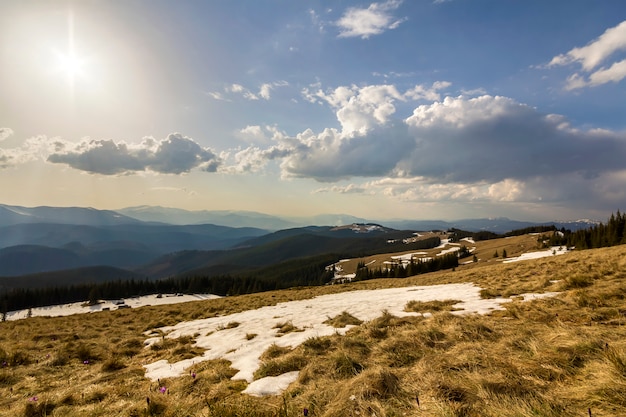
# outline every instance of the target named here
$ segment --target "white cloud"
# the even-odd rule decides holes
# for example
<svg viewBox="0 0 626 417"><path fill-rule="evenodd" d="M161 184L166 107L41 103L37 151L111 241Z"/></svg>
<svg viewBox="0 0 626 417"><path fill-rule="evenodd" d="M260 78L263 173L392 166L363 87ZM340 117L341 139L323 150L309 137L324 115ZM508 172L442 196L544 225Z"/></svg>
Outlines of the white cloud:
<svg viewBox="0 0 626 417"><path fill-rule="evenodd" d="M25 140L20 146L9 148L4 148L0 147L0 169L4 169L12 167L39 159L41 155L47 155L46 149L53 145L58 140L55 138L49 139L45 136L36 136ZM1 140L4 140L13 135L13 130L4 127L4 131L0 133L5 136Z"/></svg>
<svg viewBox="0 0 626 417"><path fill-rule="evenodd" d="M596 86L612 82L619 82L626 77L626 60L614 62L608 67L597 68L600 65L617 52L626 50L626 21L624 21L617 26L608 29L599 37L584 47L577 47L564 54L561 54L554 57L547 66L548 68L558 66L568 65L574 63L580 63L583 71L589 74L588 78L577 73L571 75L567 80L565 87L567 91L590 86Z"/></svg>
<svg viewBox="0 0 626 417"><path fill-rule="evenodd" d="M351 194L362 194L367 193L367 188L365 187L354 184L350 184L346 186L339 186L325 187L319 188L313 191L312 194L325 193Z"/></svg>
<svg viewBox="0 0 626 417"><path fill-rule="evenodd" d="M584 77L577 73L574 73L567 78L565 85L565 89L569 91L584 87L588 85L588 83L585 79Z"/></svg>
<svg viewBox="0 0 626 417"><path fill-rule="evenodd" d="M290 84L286 81L280 81L276 82L270 83L265 83L261 85L258 95L262 98L268 101L271 97L271 92L274 88L287 86Z"/></svg>
<svg viewBox="0 0 626 417"><path fill-rule="evenodd" d="M266 142L267 138L264 131L262 127L258 125L249 125L239 131L238 136L243 139L249 142Z"/></svg>
<svg viewBox="0 0 626 417"><path fill-rule="evenodd" d="M228 101L221 92L207 92L204 94L206 94L210 97L216 100L223 101Z"/></svg>
<svg viewBox="0 0 626 417"><path fill-rule="evenodd" d="M12 129L4 127L1 127L0 130L0 142L3 141L9 137L13 135L13 133L14 133Z"/></svg>
<svg viewBox="0 0 626 417"><path fill-rule="evenodd" d="M397 28L407 18L396 18L390 13L397 9L401 4L402 0L387 0L389 1L378 3L372 3L366 8L351 7L346 10L343 15L336 23L340 30L339 37L359 37L366 39L373 35L378 35L383 33L388 30Z"/></svg>
<svg viewBox="0 0 626 417"><path fill-rule="evenodd" d="M158 141L150 137L145 138L140 144L128 144L122 141L118 142L111 140L84 140L77 144L66 142L57 142L55 146L56 150L47 157L48 162L66 164L76 169L98 174L106 175L127 174L136 172L147 171L169 174L181 174L197 168L210 172L215 172L221 163L221 159L208 148L203 148L195 141L178 133L172 133L165 139Z"/></svg>
<svg viewBox="0 0 626 417"><path fill-rule="evenodd" d="M259 92L260 97L268 101L271 97L271 91L273 87L271 84L267 83L263 84L260 89Z"/></svg>
<svg viewBox="0 0 626 417"><path fill-rule="evenodd" d="M592 70L614 53L621 50L626 50L626 20L615 27L607 29L602 35L584 47L577 47L564 54L559 55L554 57L548 65L551 66L565 65L573 62L577 62L581 63L583 69L588 72Z"/></svg>
<svg viewBox="0 0 626 417"><path fill-rule="evenodd" d="M275 126L265 125L266 126L254 125L249 125L244 128L238 131L236 135L240 138L247 142L261 144L269 144L273 140L279 140L286 135L282 132Z"/></svg>
<svg viewBox="0 0 626 417"><path fill-rule="evenodd" d="M621 61L613 63L610 68L599 70L593 73L589 77L589 84L593 86L604 84L610 82L618 82L625 78L626 78L626 59Z"/></svg>
<svg viewBox="0 0 626 417"><path fill-rule="evenodd" d="M446 81L436 81L431 86L417 85L403 93L399 92L395 86L387 84L359 87L355 85L338 87L333 90L324 91L316 84L317 91L311 91L305 88L302 93L307 100L311 102L326 103L336 110L336 116L342 127L342 133L349 134L356 132L364 133L368 130L388 122L396 111L394 101L423 100L437 100L441 97L438 91L447 88L452 84Z"/></svg>
<svg viewBox="0 0 626 417"><path fill-rule="evenodd" d="M267 100L271 100L271 91L277 87L284 87L290 85L287 81L282 80L274 82L261 84L258 93L255 93L250 89L240 84L236 83L224 87L224 92L207 92L206 94L216 100L230 101L226 95L232 95L241 96L247 100L254 101L262 99Z"/></svg>
<svg viewBox="0 0 626 417"><path fill-rule="evenodd" d="M235 83L225 88L225 92L228 93L239 95L243 96L245 99L250 100L258 100L259 98L256 94L252 93L252 91L247 88L246 88L240 84Z"/></svg>
<svg viewBox="0 0 626 417"><path fill-rule="evenodd" d="M435 81L430 88L428 88L422 85L417 85L413 88L409 90L405 93L405 96L414 100L418 100L437 101L441 98L439 90L444 90L451 86L451 83L446 81Z"/></svg>

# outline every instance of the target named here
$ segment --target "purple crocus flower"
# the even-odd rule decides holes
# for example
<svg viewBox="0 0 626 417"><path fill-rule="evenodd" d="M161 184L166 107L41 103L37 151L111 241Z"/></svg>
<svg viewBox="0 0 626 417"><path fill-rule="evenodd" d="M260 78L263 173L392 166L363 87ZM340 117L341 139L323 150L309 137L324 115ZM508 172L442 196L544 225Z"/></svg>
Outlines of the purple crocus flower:
<svg viewBox="0 0 626 417"><path fill-rule="evenodd" d="M305 417L308 416L309 411L308 408L304 408L303 410L303 414Z"/></svg>
<svg viewBox="0 0 626 417"><path fill-rule="evenodd" d="M29 398L29 401L34 402L38 401L38 397L36 396L32 396L34 397Z"/></svg>
<svg viewBox="0 0 626 417"><path fill-rule="evenodd" d="M167 388L165 386L161 386L163 387L160 387L159 391L163 394L165 394L167 392Z"/></svg>

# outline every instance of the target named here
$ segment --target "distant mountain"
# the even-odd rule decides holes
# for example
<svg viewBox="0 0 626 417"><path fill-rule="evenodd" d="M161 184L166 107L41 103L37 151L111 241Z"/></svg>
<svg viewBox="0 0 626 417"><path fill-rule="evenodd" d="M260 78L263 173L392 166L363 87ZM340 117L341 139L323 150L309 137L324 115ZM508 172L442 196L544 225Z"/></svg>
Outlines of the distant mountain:
<svg viewBox="0 0 626 417"><path fill-rule="evenodd" d="M89 226L83 225L26 223L0 227L0 248L21 245L38 245L59 248L73 242L78 242L84 245L106 244L110 247L116 242L123 242L121 249L131 242L150 248L151 253L161 254L188 249L196 249L207 250L228 248L248 239L266 234L266 230L251 228L235 228L211 225L195 225L183 226L142 223L122 225L100 226Z"/></svg>
<svg viewBox="0 0 626 417"><path fill-rule="evenodd" d="M84 266L81 262L80 257L71 251L64 249L33 245L21 245L0 249L0 276L14 276L48 271L62 269L71 269Z"/></svg>
<svg viewBox="0 0 626 417"><path fill-rule="evenodd" d="M343 214L330 214L311 217L283 218L250 211L197 211L145 206L123 209L120 214L116 211L74 207L36 207L32 208L0 204L0 275L16 275L100 265L122 268L138 269L141 274L160 277L203 268L210 268L214 271L228 271L279 262L295 257L347 252L349 248L372 247L359 241L365 239L400 239L415 231L459 229L470 231L488 231L500 234L537 225L538 223L516 221L504 217L450 221L434 220L402 220L373 222ZM589 220L580 220L573 222L554 222L542 223L572 230L591 227L597 223ZM298 223L306 225L294 227Z"/></svg>
<svg viewBox="0 0 626 417"><path fill-rule="evenodd" d="M113 211L107 210L99 210L91 208L69 207L49 207L45 206L29 208L27 207L13 206L0 204L0 226L5 226L28 223L49 223L79 225L102 226L130 224L138 224L140 221Z"/></svg>
<svg viewBox="0 0 626 417"><path fill-rule="evenodd" d="M399 229L405 229L421 231L434 230L447 230L453 228L474 232L481 231L489 231L495 233L501 234L516 230L539 225L554 225L559 229L564 228L574 231L591 227L597 225L599 221L589 220L565 221L541 222L530 222L513 220L503 217L498 218L464 219L452 221L436 220L396 220L381 222L387 226Z"/></svg>
<svg viewBox="0 0 626 417"><path fill-rule="evenodd" d="M310 226L337 226L355 223L368 223L366 219L344 214L324 214L315 216L301 217L290 216L286 217L279 217L252 211L216 210L208 210L190 211L181 209L156 206L139 206L119 209L117 212L138 220L149 222L157 222L180 225L197 224L212 224L230 227L254 227L273 231L297 227Z"/></svg>
<svg viewBox="0 0 626 417"><path fill-rule="evenodd" d="M15 276L53 271L79 268L89 266L97 266L104 265L121 268L130 268L139 266L150 262L161 254L141 245L125 242L112 242L106 245L102 244L87 246L75 242L63 248L58 248L36 245L19 245L0 249L0 276Z"/></svg>
<svg viewBox="0 0 626 417"><path fill-rule="evenodd" d="M592 226L599 222L591 220L533 222L512 220L505 217L455 220L451 221L440 220L382 219L366 219L344 214L327 214L305 217L281 217L250 211L223 210L219 211L204 210L194 211L156 206L141 206L124 208L116 211L74 207L38 207L30 208L0 204L0 227L19 224L47 223L92 226L110 226L136 224L187 225L212 224L218 226L241 228L254 228L269 231L275 231L306 226L338 226L356 223L375 223L399 230L445 230L453 227L470 231L491 231L497 233L503 233L536 225L555 225L559 228L563 227L575 230Z"/></svg>
<svg viewBox="0 0 626 417"><path fill-rule="evenodd" d="M358 223L362 224L367 223L377 223L370 220L345 214L323 214L321 215L306 217L290 217L287 219L300 226L307 226L311 225L322 226L343 226Z"/></svg>
<svg viewBox="0 0 626 417"><path fill-rule="evenodd" d="M136 207L130 207L117 210L118 212L135 219L148 222L156 222L179 225L204 224L211 224L229 227L249 227L260 228L266 230L278 230L297 226L299 223L273 216L261 213L249 211L211 211L207 210L191 211L181 209L156 206L138 206Z"/></svg>

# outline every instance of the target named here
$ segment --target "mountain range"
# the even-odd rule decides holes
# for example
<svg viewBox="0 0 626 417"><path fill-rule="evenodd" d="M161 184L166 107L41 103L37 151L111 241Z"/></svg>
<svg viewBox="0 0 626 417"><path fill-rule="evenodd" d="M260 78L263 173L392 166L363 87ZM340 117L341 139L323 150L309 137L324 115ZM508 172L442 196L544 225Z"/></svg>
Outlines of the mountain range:
<svg viewBox="0 0 626 417"><path fill-rule="evenodd" d="M387 241L409 237L416 231L457 229L501 233L538 225L537 223L517 221L504 218L449 221L437 220L396 220L380 221L364 219L344 214L331 214L312 217L286 218L248 211L189 211L180 209L146 206L125 208L116 211L77 207L25 207L0 204L0 277L14 277L28 275L31 282L37 274L97 267L106 267L93 274L98 280L115 279L125 276L139 276L154 279L186 273L227 273L263 267L301 257L364 252L389 249ZM589 221L542 223L573 230L590 227L598 222ZM20 281L0 278L0 288L17 285ZM50 278L42 281L55 281Z"/></svg>

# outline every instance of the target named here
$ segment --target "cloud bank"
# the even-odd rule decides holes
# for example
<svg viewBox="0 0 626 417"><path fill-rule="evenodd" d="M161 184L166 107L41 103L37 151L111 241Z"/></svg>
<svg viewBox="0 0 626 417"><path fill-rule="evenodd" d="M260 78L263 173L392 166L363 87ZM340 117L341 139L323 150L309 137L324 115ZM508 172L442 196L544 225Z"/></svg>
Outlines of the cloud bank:
<svg viewBox="0 0 626 417"><path fill-rule="evenodd" d="M439 97L438 90L448 87L450 83L440 82L429 87L416 86L404 92L391 85L343 86L325 92L304 90L303 94L309 101L325 103L335 111L342 130L329 128L317 133L307 129L293 137L273 134L273 146L265 150L257 148L241 151L257 168L263 165L263 160L281 159L282 176L310 178L320 181L329 182L356 177L418 177L427 182L465 184L479 182L497 183L508 179L519 180L565 174L574 174L589 178L624 168L623 160L626 156L626 138L624 134L599 129L591 130L576 129L562 116L542 113L534 108L506 97L485 95L473 98L447 96L443 100L417 106L410 116L400 120L396 115L396 101Z"/></svg>
<svg viewBox="0 0 626 417"><path fill-rule="evenodd" d="M334 185L317 189L314 193L330 192L340 194L381 194L398 200L427 202L462 201L511 203L519 201L557 203L567 201L589 205L589 199L619 204L626 195L619 185L626 175L626 133L598 129L574 128L564 116L543 113L532 107L507 97L487 95L476 97L450 96L414 107L408 117L399 118L397 105L438 98L450 83L439 82L429 86L418 85L402 92L394 85L342 86L331 89L303 89L302 94L309 101L327 106L334 111L341 128L326 128L319 132L308 129L293 136L278 132L276 127L247 127L246 131L263 138L270 144L266 147L252 146L239 151L230 168L232 172L259 172L272 160L279 164L283 178L306 178L325 183L362 179L363 183L346 186Z"/></svg>
<svg viewBox="0 0 626 417"><path fill-rule="evenodd" d="M67 164L73 168L96 174L108 175L125 174L148 171L164 174L179 174L186 173L195 168L210 172L215 172L221 163L221 159L208 148L203 148L195 141L178 133L172 133L165 139L158 141L151 137L146 138L139 144L128 144L124 142L116 142L112 140L85 140L77 144L58 142L56 151L50 154L47 159L51 163Z"/></svg>

